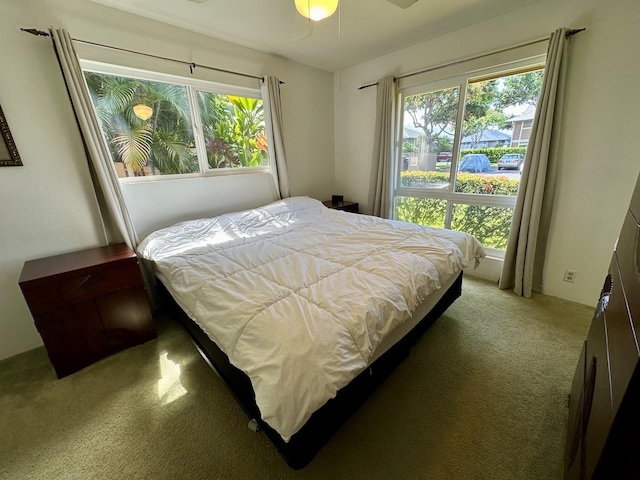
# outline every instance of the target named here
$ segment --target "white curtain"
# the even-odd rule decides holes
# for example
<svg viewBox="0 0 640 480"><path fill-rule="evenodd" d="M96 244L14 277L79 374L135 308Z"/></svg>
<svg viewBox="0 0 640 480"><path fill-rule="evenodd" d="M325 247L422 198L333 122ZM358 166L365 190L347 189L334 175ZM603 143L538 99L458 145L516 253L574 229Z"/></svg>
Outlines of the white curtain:
<svg viewBox="0 0 640 480"><path fill-rule="evenodd" d="M514 288L514 293L529 298L533 290L541 289L542 271L556 183L558 156L559 129L565 90L569 41L566 28L556 30L551 34L547 55L544 79L525 160L499 285L501 289Z"/></svg>
<svg viewBox="0 0 640 480"><path fill-rule="evenodd" d="M75 114L90 164L91 175L100 205L106 241L124 242L135 251L140 241L135 229L123 196L118 178L112 164L112 160L92 105L90 95L70 36L66 30L50 28L50 33ZM151 308L155 310L157 303L155 295L155 277L150 266L141 258L141 270Z"/></svg>
<svg viewBox="0 0 640 480"><path fill-rule="evenodd" d="M270 146L269 153L271 158L274 181L280 198L286 198L290 197L290 191L286 159L283 136L283 119L280 90L280 81L277 77L269 76L265 76L261 83L261 88L265 111L265 120L269 145Z"/></svg>
<svg viewBox="0 0 640 480"><path fill-rule="evenodd" d="M392 214L392 176L394 148L393 142L394 132L394 108L396 96L395 80L393 76L388 76L381 79L377 84L376 119L368 204L372 215L384 218L390 218Z"/></svg>
<svg viewBox="0 0 640 480"><path fill-rule="evenodd" d="M79 61L74 49L71 38L66 30L50 28L50 33L67 88L81 132L90 163L92 175L97 181L101 196L108 212L102 212L102 216L109 215L103 221L115 227L116 232L119 236L118 241L123 241L131 248L135 250L139 243L139 239L125 203L124 199L116 173L112 165L112 160L97 120Z"/></svg>

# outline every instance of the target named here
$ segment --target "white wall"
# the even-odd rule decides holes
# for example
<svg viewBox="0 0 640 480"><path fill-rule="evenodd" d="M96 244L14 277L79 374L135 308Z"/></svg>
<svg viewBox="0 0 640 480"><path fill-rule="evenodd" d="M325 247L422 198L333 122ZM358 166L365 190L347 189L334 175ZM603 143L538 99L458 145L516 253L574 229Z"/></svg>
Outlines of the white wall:
<svg viewBox="0 0 640 480"><path fill-rule="evenodd" d="M20 27L45 29L50 25L66 28L73 37L258 75L276 75L287 83L282 88L286 146L292 195L307 195L320 199L330 198L334 186L332 74L274 56L207 37L81 0L23 0L19 2L2 2L0 14L0 101L25 166L0 169L0 360L39 345L41 341L18 286L18 277L25 260L96 246L105 243L82 145L52 47L49 39L35 37L19 31ZM170 63L94 48L78 47L79 54L84 58L186 76L188 69ZM180 199L181 215L186 215L191 201L197 214L201 212L203 200L230 208L229 184L221 177L195 183L205 186ZM162 196L162 181L143 186L128 186L127 199L147 205L151 196ZM245 182L233 179L234 195L256 193L256 181L247 177ZM195 77L228 83L237 81L238 77L215 75L203 69L196 69ZM258 195L268 195L269 185L258 181ZM251 206L239 201L239 209Z"/></svg>
<svg viewBox="0 0 640 480"><path fill-rule="evenodd" d="M356 66L334 75L335 103L336 190L351 200L360 202L361 209L366 212L375 114L376 88L357 90L359 86L371 83L388 74L402 74L545 37L558 27L586 27L587 31L573 38L560 167L554 215L549 235L544 278L543 293L590 305L596 302L640 167L635 142L640 124L637 119L640 103L637 87L640 83L640 62L637 51L640 40L637 24L640 17L640 3L635 0L543 0L530 6ZM578 271L574 284L561 281L566 268Z"/></svg>

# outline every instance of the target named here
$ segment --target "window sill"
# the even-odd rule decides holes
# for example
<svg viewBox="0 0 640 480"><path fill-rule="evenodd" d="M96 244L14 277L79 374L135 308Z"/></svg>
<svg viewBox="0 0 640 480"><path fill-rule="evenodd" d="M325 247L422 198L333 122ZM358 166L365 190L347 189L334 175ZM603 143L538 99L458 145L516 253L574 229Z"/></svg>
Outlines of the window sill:
<svg viewBox="0 0 640 480"><path fill-rule="evenodd" d="M205 173L180 174L164 175L155 175L132 177L125 177L119 178L120 184L127 184L160 181L166 181L214 177L220 177L234 175L272 174L271 167L244 167L246 168L226 169L221 169L217 171L209 171Z"/></svg>

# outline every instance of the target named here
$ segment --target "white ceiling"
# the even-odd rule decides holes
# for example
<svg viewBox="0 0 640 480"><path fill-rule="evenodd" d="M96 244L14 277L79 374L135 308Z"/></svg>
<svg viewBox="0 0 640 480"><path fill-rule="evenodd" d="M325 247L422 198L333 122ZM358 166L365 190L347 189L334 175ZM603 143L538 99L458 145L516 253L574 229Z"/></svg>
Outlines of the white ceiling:
<svg viewBox="0 0 640 480"><path fill-rule="evenodd" d="M279 55L298 62L333 72L426 40L448 33L536 2L540 0L420 0L405 10L384 0L341 0L339 12L321 22L311 22L297 13L293 0L206 0L202 3L186 0L91 0L91 1L262 51Z"/></svg>

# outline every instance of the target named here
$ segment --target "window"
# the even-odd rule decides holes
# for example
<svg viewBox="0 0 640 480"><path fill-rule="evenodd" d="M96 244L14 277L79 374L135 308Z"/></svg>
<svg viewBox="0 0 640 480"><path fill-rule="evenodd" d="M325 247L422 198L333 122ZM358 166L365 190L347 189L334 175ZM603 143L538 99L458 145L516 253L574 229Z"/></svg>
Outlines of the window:
<svg viewBox="0 0 640 480"><path fill-rule="evenodd" d="M259 91L115 67L83 62L84 74L106 143L109 149L116 173L120 179L192 174L197 175L209 174L252 173L270 170L263 102Z"/></svg>
<svg viewBox="0 0 640 480"><path fill-rule="evenodd" d="M528 140L543 77L543 68L539 65L502 74L498 72L479 77L461 76L446 85L447 81L434 84L401 89L400 129L402 140L399 145L398 179L394 193L394 218L434 227L443 227L467 232L475 236L496 255L501 256L506 246Z"/></svg>

